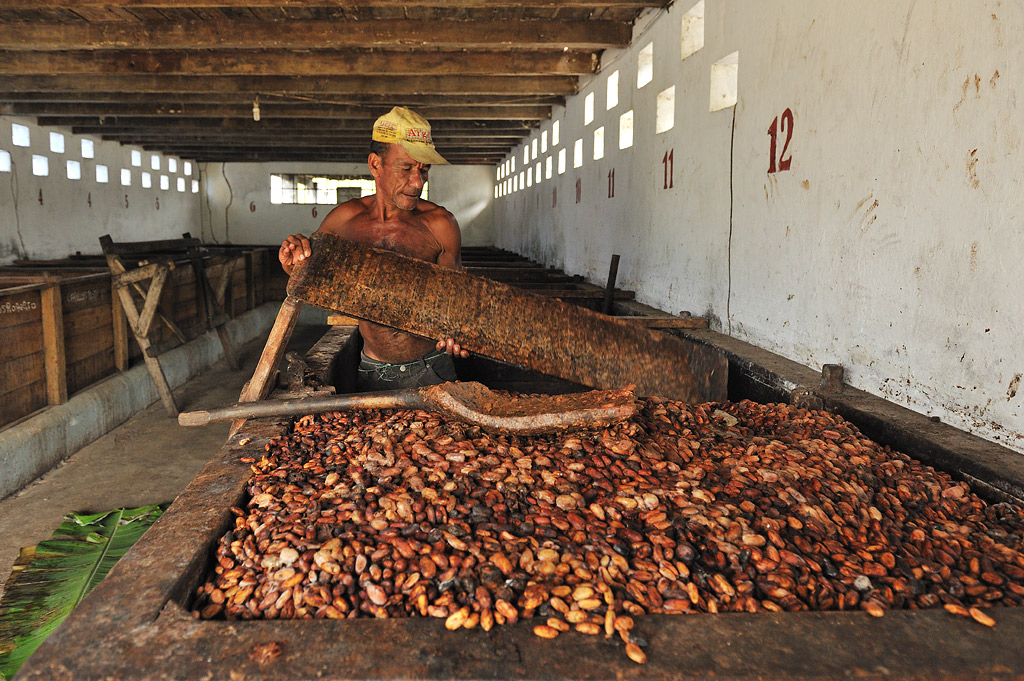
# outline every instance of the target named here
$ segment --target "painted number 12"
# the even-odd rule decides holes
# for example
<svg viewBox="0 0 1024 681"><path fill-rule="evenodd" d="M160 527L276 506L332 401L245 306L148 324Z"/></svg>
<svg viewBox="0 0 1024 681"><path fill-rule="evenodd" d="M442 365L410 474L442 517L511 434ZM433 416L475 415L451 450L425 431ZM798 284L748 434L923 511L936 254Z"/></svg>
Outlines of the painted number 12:
<svg viewBox="0 0 1024 681"><path fill-rule="evenodd" d="M780 117L774 118L767 132L770 138L770 156L768 173L772 173L791 170L792 156L787 156L788 147L793 136L794 116L791 109L787 108ZM785 134L785 140L781 151L777 157L778 139L781 134Z"/></svg>

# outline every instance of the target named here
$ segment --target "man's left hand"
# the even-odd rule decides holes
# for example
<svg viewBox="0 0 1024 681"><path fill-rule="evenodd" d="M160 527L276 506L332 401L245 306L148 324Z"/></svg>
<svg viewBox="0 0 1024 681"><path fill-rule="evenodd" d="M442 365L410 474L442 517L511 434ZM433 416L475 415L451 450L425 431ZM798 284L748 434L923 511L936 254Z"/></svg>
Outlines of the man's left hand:
<svg viewBox="0 0 1024 681"><path fill-rule="evenodd" d="M445 353L456 357L465 358L469 358L469 352L463 348L451 338L439 341L435 346L437 350L447 352Z"/></svg>

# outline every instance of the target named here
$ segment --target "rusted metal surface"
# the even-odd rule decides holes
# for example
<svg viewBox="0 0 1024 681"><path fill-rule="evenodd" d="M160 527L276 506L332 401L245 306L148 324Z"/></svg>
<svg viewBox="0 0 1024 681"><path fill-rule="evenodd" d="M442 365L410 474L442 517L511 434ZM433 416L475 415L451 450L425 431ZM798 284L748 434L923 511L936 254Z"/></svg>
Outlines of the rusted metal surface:
<svg viewBox="0 0 1024 681"><path fill-rule="evenodd" d="M718 401L726 398L727 360L717 350L663 334L556 300L534 295L507 285L317 232L311 239L312 255L294 270L288 286L289 295L314 305L430 338L452 337L469 351L506 361L595 388L616 389L633 383L637 396L657 395L690 402Z"/></svg>
<svg viewBox="0 0 1024 681"><path fill-rule="evenodd" d="M609 679L821 680L842 678L924 680L941 679L1024 679L1024 657L1019 650L1024 631L1024 608L994 608L987 610L998 622L992 629L942 611L889 611L880 620L861 612L778 613L637 617L635 631L649 642L647 665L637 666L624 657L619 640L567 633L552 641L537 639L528 620L494 629L447 631L441 619L243 621L199 621L189 617L190 596L209 567L213 545L234 522L229 506L242 504L251 469L240 457L260 457L269 438L285 432L285 421L247 421L244 431L225 445L153 527L24 666L18 679L298 679L405 681L412 679L459 680L499 679L549 681L591 681ZM340 352L352 343L351 331L334 330L331 341ZM329 360L315 354L310 364L329 370Z"/></svg>
<svg viewBox="0 0 1024 681"><path fill-rule="evenodd" d="M184 412L177 416L181 426L203 426L213 422L228 420L302 415L354 409L418 408L440 413L449 418L476 425L495 433L534 434L547 433L577 428L605 427L629 418L638 411L632 390L594 391L553 396L547 395L510 395L494 391L477 382L450 382L413 389L256 402L246 402L215 409Z"/></svg>

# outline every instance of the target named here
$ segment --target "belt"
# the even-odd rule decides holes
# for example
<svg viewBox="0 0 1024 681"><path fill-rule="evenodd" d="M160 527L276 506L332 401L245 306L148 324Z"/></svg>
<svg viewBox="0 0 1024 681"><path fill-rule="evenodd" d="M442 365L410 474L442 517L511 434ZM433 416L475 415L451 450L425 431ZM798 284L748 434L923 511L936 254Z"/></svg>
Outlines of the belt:
<svg viewBox="0 0 1024 681"><path fill-rule="evenodd" d="M434 350L417 359L401 363L393 363L377 360L369 357L364 353L360 352L360 365L357 370L363 373L376 373L379 380L386 381L398 380L404 374L414 367L428 368L431 362L445 355L444 351ZM364 363L370 366L366 368L362 367Z"/></svg>

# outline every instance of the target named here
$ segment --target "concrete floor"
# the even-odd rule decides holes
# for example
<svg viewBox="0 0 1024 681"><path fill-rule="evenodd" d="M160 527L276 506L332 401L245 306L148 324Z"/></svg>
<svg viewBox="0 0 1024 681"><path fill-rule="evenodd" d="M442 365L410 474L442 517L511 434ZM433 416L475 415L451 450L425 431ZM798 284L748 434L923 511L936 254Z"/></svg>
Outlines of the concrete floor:
<svg viewBox="0 0 1024 681"><path fill-rule="evenodd" d="M0 595L22 547L34 545L50 537L67 512L94 513L124 507L134 507L172 501L226 441L230 423L219 423L200 428L183 428L167 415L158 401L114 430L80 450L57 467L18 492L0 501ZM176 401L182 411L220 406L235 402L244 383L251 377L265 341L261 339L246 346L242 353L240 370L231 372L222 361L203 375L192 380L174 392ZM329 327L323 326L298 326L293 334L289 349L303 353L317 341Z"/></svg>

